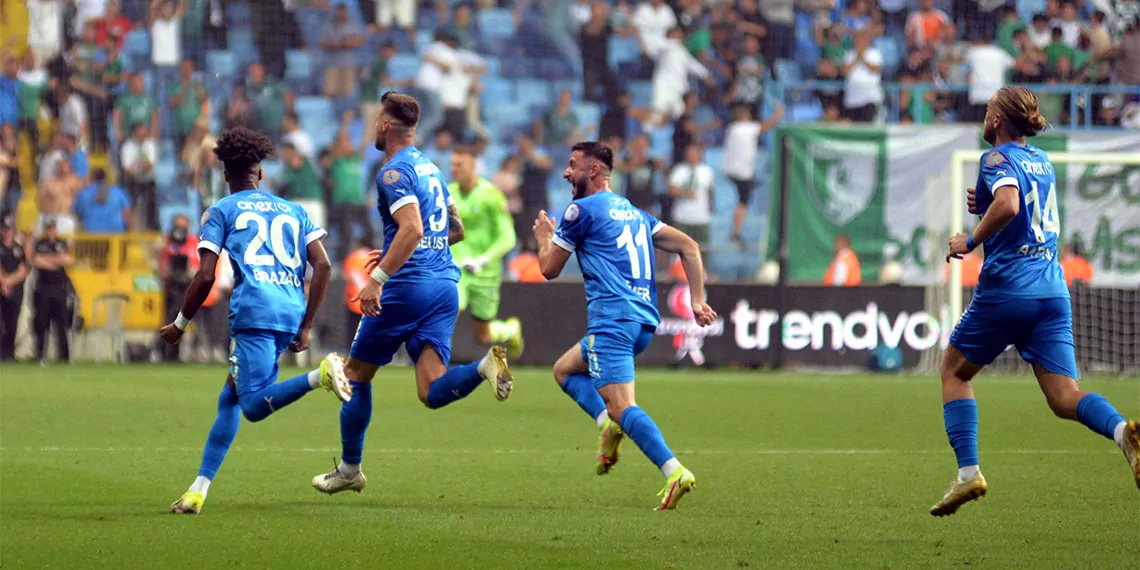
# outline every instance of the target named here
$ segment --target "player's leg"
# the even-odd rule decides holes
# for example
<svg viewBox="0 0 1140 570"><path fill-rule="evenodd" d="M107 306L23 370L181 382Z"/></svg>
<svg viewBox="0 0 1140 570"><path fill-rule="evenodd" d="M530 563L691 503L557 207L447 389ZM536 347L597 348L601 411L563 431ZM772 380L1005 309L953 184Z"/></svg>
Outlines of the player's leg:
<svg viewBox="0 0 1140 570"><path fill-rule="evenodd" d="M733 179L738 195L738 203L734 209L733 224L731 239L740 245L744 244L741 234L744 222L746 218L755 182L751 180L745 180Z"/></svg>
<svg viewBox="0 0 1140 570"><path fill-rule="evenodd" d="M577 403L582 410L595 421L600 433L599 438L596 469L597 474L602 475L608 473L619 460L621 443L625 437L618 422L610 419L606 409L606 405L589 375L589 369L583 353L586 349L586 338L580 343L572 347L558 359L553 368L554 377L560 388Z"/></svg>
<svg viewBox="0 0 1140 570"><path fill-rule="evenodd" d="M235 331L234 351L231 357L231 373L237 388L238 399L243 415L251 422L261 421L273 413L296 401L314 389L324 386L344 402L351 398L351 392L343 375L340 360L335 354L329 355L322 363L320 368L277 383L278 361L293 339L294 334L275 331Z"/></svg>
<svg viewBox="0 0 1140 570"><path fill-rule="evenodd" d="M497 319L500 302L500 285L496 283L489 284L470 284L465 288L469 299L469 307L472 318L472 329L477 342L483 345L503 344L507 346L509 358L513 360L520 357L524 346L520 321L516 318L501 320Z"/></svg>
<svg viewBox="0 0 1140 570"><path fill-rule="evenodd" d="M171 512L183 514L198 514L201 510L210 486L235 439L240 425L241 412L236 391L230 377L222 388L218 398L216 419L211 427L203 453L198 475L187 491L175 502L171 505Z"/></svg>

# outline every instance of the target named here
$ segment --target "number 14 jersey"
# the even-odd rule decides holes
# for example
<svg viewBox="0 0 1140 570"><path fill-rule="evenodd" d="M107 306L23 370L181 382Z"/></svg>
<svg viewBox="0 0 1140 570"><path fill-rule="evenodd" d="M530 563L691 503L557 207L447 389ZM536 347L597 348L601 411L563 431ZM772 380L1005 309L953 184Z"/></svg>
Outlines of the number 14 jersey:
<svg viewBox="0 0 1140 570"><path fill-rule="evenodd" d="M325 230L314 225L300 205L256 190L247 190L234 193L218 201L202 215L199 248L219 254L223 250L227 251L234 275L234 287L229 308L230 330L269 330L290 333L297 333L306 306L304 286L308 244L325 236Z"/></svg>
<svg viewBox="0 0 1140 570"><path fill-rule="evenodd" d="M440 169L412 145L394 154L377 175L378 206L384 226L384 251L388 250L399 228L393 217L398 210L414 203L419 207L423 228L423 236L410 259L389 279L393 283L444 279L457 283L460 277L459 268L453 263L448 239L449 227L448 207L454 203Z"/></svg>
<svg viewBox="0 0 1140 570"><path fill-rule="evenodd" d="M1011 142L996 147L982 155L976 190L979 213L983 214L994 200L994 191L1005 186L1012 186L1018 191L1020 204L1017 216L1004 228L984 243L984 261L974 298L1068 298L1069 294L1057 254L1057 240L1060 228L1055 170L1046 153L1037 147Z"/></svg>

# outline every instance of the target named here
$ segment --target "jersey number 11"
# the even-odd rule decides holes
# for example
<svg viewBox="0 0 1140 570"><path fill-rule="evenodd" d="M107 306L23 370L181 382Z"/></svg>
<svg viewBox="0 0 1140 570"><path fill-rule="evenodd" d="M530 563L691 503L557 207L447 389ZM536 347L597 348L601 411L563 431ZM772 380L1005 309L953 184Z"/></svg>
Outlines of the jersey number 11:
<svg viewBox="0 0 1140 570"><path fill-rule="evenodd" d="M624 247L629 257L631 269L631 275L633 279L642 279L642 266L644 266L644 279L652 279L651 261L646 226L642 224L638 226L638 232L635 238L629 225L624 226L622 233L616 241L619 248Z"/></svg>

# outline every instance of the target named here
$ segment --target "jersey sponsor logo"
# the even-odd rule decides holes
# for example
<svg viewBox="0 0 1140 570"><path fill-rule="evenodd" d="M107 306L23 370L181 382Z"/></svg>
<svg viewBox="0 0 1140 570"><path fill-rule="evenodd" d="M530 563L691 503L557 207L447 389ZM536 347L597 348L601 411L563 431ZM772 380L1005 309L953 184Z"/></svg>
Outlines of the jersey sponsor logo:
<svg viewBox="0 0 1140 570"><path fill-rule="evenodd" d="M1027 173L1045 176L1053 174L1053 168L1051 163L1045 162L1025 161L1021 161L1021 169Z"/></svg>
<svg viewBox="0 0 1140 570"><path fill-rule="evenodd" d="M431 163L417 164L414 169L416 174L419 176L427 176L434 175L439 173L439 168L435 164Z"/></svg>
<svg viewBox="0 0 1140 570"><path fill-rule="evenodd" d="M879 191L879 158L885 151L878 142L839 141L826 142L807 145L807 158L805 172L807 194L820 212L836 225L845 225L859 215L870 205L872 197Z"/></svg>
<svg viewBox="0 0 1140 570"><path fill-rule="evenodd" d="M564 215L564 219L567 221L572 221L576 220L579 216L579 207L575 204L570 204L567 208Z"/></svg>
<svg viewBox="0 0 1140 570"><path fill-rule="evenodd" d="M619 221L637 221L641 219L640 212L636 210L611 209L609 212L609 217L614 220Z"/></svg>
<svg viewBox="0 0 1140 570"><path fill-rule="evenodd" d="M273 212L284 213L290 211L289 203L268 201L238 201L237 206L240 210L247 211L255 211L263 213L268 213Z"/></svg>
<svg viewBox="0 0 1140 570"><path fill-rule="evenodd" d="M385 171L382 175L382 179L383 183L390 186L396 184L401 178L400 172L394 169Z"/></svg>
<svg viewBox="0 0 1140 570"><path fill-rule="evenodd" d="M984 159L986 166L992 167L996 166L1005 162L1005 156L1000 152L995 150L990 152L986 155Z"/></svg>

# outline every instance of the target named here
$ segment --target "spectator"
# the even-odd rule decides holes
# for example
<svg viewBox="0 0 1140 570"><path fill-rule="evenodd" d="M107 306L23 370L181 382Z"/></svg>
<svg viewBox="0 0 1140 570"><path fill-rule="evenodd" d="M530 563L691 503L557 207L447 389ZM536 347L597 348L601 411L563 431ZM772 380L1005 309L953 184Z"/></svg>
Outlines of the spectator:
<svg viewBox="0 0 1140 570"><path fill-rule="evenodd" d="M318 227L325 228L327 221L324 194L319 174L309 158L293 142L287 142L282 146L283 170L279 191L282 196L300 205L306 212L314 224Z"/></svg>
<svg viewBox="0 0 1140 570"><path fill-rule="evenodd" d="M17 327L24 297L24 283L29 271L24 244L17 238L14 219L9 214L1 214L0 219L0 362L15 361L15 344L17 336Z"/></svg>
<svg viewBox="0 0 1140 570"><path fill-rule="evenodd" d="M60 160L54 164L54 174L39 184L36 195L36 204L39 215L35 227L34 234L38 236L43 234L43 229L49 223L55 224L60 234L67 237L74 235L76 228L75 220L71 214L72 205L83 184L83 180L72 172L70 161Z"/></svg>
<svg viewBox="0 0 1140 570"><path fill-rule="evenodd" d="M19 130L30 140L32 153L37 156L42 149L40 142L39 130L37 121L39 116L41 98L47 89L48 74L41 66L37 65L31 50L24 53L23 65L17 75L21 85L19 101Z"/></svg>
<svg viewBox="0 0 1140 570"><path fill-rule="evenodd" d="M132 22L121 14L119 2L115 0L108 0L103 17L94 21L90 27L94 31L97 44L105 49L109 50L113 48L117 51L122 49L125 36L132 30Z"/></svg>
<svg viewBox="0 0 1140 570"><path fill-rule="evenodd" d="M632 16L632 23L644 45L653 45L665 42L667 36L678 24L675 14L672 9L662 0L649 0L639 3Z"/></svg>
<svg viewBox="0 0 1140 570"><path fill-rule="evenodd" d="M585 129L579 130L579 119L572 107L572 93L568 90L564 90L559 93L557 106L544 114L543 118L535 123L535 140L542 140L544 145L549 148L568 147L580 139Z"/></svg>
<svg viewBox="0 0 1140 570"><path fill-rule="evenodd" d="M767 57L774 61L776 59L788 59L793 57L794 38L795 4L794 0L761 0L758 5L764 21L763 25L767 28L766 43L764 51Z"/></svg>
<svg viewBox="0 0 1140 570"><path fill-rule="evenodd" d="M17 210L22 193L22 187L20 179L19 146L16 130L8 125L0 126L0 218Z"/></svg>
<svg viewBox="0 0 1140 570"><path fill-rule="evenodd" d="M653 159L649 156L650 142L648 135L639 134L631 140L625 157L616 164L616 169L619 174L624 175L621 185L625 196L634 206L651 213L658 213L667 218L671 213L671 209L658 209L658 181L657 176L665 173L665 166L658 160Z"/></svg>
<svg viewBox="0 0 1140 570"><path fill-rule="evenodd" d="M1090 80L1094 83L1099 85L1109 83L1111 76L1111 61L1114 50L1112 36L1105 23L1106 16L1103 12L1097 11L1092 15L1088 32L1090 47L1092 54L1092 68L1090 72ZM1097 100L1098 104L1100 96Z"/></svg>
<svg viewBox="0 0 1140 570"><path fill-rule="evenodd" d="M57 120L55 124L56 132L72 136L76 139L77 143L85 141L88 130L88 117L85 103L81 95L75 92L67 82L59 82L56 87L55 93L59 106Z"/></svg>
<svg viewBox="0 0 1140 570"><path fill-rule="evenodd" d="M685 150L690 144L699 143L699 138L707 131L718 129L722 126L719 118L714 118L709 122L703 125L697 124L695 116L700 104L698 94L690 92L684 96L685 110L674 124L672 143L672 164L677 164L683 161Z"/></svg>
<svg viewBox="0 0 1140 570"><path fill-rule="evenodd" d="M364 45L365 38L359 25L349 19L348 8L345 4L337 4L333 10L332 19L329 23L319 44L325 52L323 93L327 98L346 99L352 96L358 73L356 67L356 50Z"/></svg>
<svg viewBox="0 0 1140 570"><path fill-rule="evenodd" d="M93 149L100 151L108 147L106 118L108 113L105 104L107 94L102 85L102 75L107 64L108 54L97 42L94 26L88 26L84 32L83 40L74 48L71 63L74 71L69 80L69 85L83 101L85 112L91 123L90 138Z"/></svg>
<svg viewBox="0 0 1140 570"><path fill-rule="evenodd" d="M195 76L194 62L188 59L181 62L179 66L179 81L171 87L171 93L168 100L170 106L173 110L173 117L171 128L175 148L180 149L184 147L186 139L203 113L203 107L207 101L207 96L204 86Z"/></svg>
<svg viewBox="0 0 1140 570"><path fill-rule="evenodd" d="M14 56L6 55L3 59L3 75L0 75L0 126L10 126L14 128L19 127L19 104L22 85L18 78L19 64Z"/></svg>
<svg viewBox="0 0 1140 570"><path fill-rule="evenodd" d="M842 35L846 37L850 37L863 30L873 23L866 0L852 0L839 16L839 23Z"/></svg>
<svg viewBox="0 0 1140 570"><path fill-rule="evenodd" d="M103 234L119 234L127 232L131 226L133 217L130 200L127 194L120 186L110 184L106 179L106 172L100 168L93 171L93 182L79 193L75 201L74 210L81 230L86 233Z"/></svg>
<svg viewBox="0 0 1140 570"><path fill-rule="evenodd" d="M160 100L171 91L171 85L177 80L179 64L183 61L181 41L182 37L181 26L185 0L152 0L148 16L148 21L151 33L151 52L154 69L154 100Z"/></svg>
<svg viewBox="0 0 1140 570"><path fill-rule="evenodd" d="M961 287L966 288L976 288L979 282L983 262L983 258L979 253L980 250L975 250L963 256L960 261L960 275ZM943 277L944 281L949 281L950 269L950 264L944 264Z"/></svg>
<svg viewBox="0 0 1140 570"><path fill-rule="evenodd" d="M228 186L225 181L223 169L221 164L213 150L216 146L216 138L209 136L203 139L199 149L200 155L193 174L192 185L198 191L201 198L202 207L207 208L228 194Z"/></svg>
<svg viewBox="0 0 1140 570"><path fill-rule="evenodd" d="M947 74L942 77L946 82L955 85L961 85L966 83L966 77L963 69L966 54L970 46L969 42L961 41L958 37L958 28L953 22L948 22L941 27L942 36L932 45L933 53L933 60L932 64L936 67L943 63L947 65Z"/></svg>
<svg viewBox="0 0 1140 570"><path fill-rule="evenodd" d="M783 106L777 106L768 120L760 123L754 120L751 110L746 106L739 106L734 111L733 121L729 124L725 132L722 170L736 187L738 199L734 214L731 238L741 248L747 247L742 237L741 233L755 186L755 166L759 145L760 135L776 126L783 117L784 111Z"/></svg>
<svg viewBox="0 0 1140 570"><path fill-rule="evenodd" d="M583 98L588 101L597 102L610 101L617 97L619 85L609 65L609 41L613 34L613 29L609 22L610 9L605 2L596 2L591 5L590 18L579 31L579 44L583 65Z"/></svg>
<svg viewBox="0 0 1140 570"><path fill-rule="evenodd" d="M503 192L507 199L508 210L515 219L522 213L522 201L519 192L522 168L522 158L515 153L506 157L502 162L499 169L491 178L491 184Z"/></svg>
<svg viewBox="0 0 1140 570"><path fill-rule="evenodd" d="M468 3L462 2L454 5L451 22L447 27L448 32L457 40L456 49L475 52L481 43L480 33L474 20L472 6Z"/></svg>
<svg viewBox="0 0 1140 570"><path fill-rule="evenodd" d="M631 112L630 105L632 100L628 92L618 91L613 101L607 104L606 109L599 120L599 139L603 141L609 140L615 137L623 141L628 138L629 121Z"/></svg>
<svg viewBox="0 0 1140 570"><path fill-rule="evenodd" d="M446 76L440 91L440 100L443 110L443 120L441 128L449 130L455 142L465 141L468 124L469 109L472 103L471 96L481 76L487 69L485 62L476 54L469 51L455 50L455 64Z"/></svg>
<svg viewBox="0 0 1140 570"><path fill-rule="evenodd" d="M71 24L76 34L81 36L89 25L93 25L98 21L105 17L106 11L106 0L72 0L75 12Z"/></svg>
<svg viewBox="0 0 1140 570"><path fill-rule="evenodd" d="M173 218L170 231L164 238L163 248L159 265L163 286L164 305L166 309L166 321L172 322L179 313L181 302L187 292L193 274L197 272L200 260L197 253L198 237L190 234L190 219L180 214ZM157 338L151 356L160 356L159 360L170 362L179 361L179 347Z"/></svg>
<svg viewBox="0 0 1140 570"><path fill-rule="evenodd" d="M450 159L452 149L454 145L454 139L450 131L445 129L441 129L436 131L435 135L432 139L432 144L422 152L446 175L449 171ZM450 177L445 175L445 179Z"/></svg>
<svg viewBox="0 0 1140 570"><path fill-rule="evenodd" d="M367 128L372 128L382 108L379 100L387 87L400 88L411 85L411 80L407 79L394 82L388 75L388 62L396 53L395 44L389 40L381 45L378 57L371 58L371 63L363 69L360 77L361 85L361 115Z"/></svg>
<svg viewBox="0 0 1140 570"><path fill-rule="evenodd" d="M72 285L66 270L74 261L67 242L59 236L54 222L48 220L43 229L44 235L36 241L32 256L32 264L37 270L33 296L35 316L34 321L34 329L36 340L35 357L44 365L47 360L47 335L53 328L56 334L58 354L60 361L69 362L68 330L71 316L69 311L71 303L69 298L72 290Z"/></svg>
<svg viewBox="0 0 1140 570"><path fill-rule="evenodd" d="M244 86L243 99L249 102L250 118L253 127L269 135L272 140L279 140L281 132L284 114L293 108L294 97L292 91L283 87L274 77L267 75L265 66L258 62L254 62L248 67L247 76Z"/></svg>
<svg viewBox="0 0 1140 570"><path fill-rule="evenodd" d="M245 95L245 88L244 84L236 84L231 91L230 97L226 100L224 129L229 129L238 126L252 127L254 120L254 110L252 105Z"/></svg>
<svg viewBox="0 0 1140 570"><path fill-rule="evenodd" d="M54 137L52 146L41 160L39 183L56 174L56 165L60 162L69 162L71 173L83 179L87 177L87 162L85 154L78 147L77 137L73 134L65 134L61 133Z"/></svg>
<svg viewBox="0 0 1140 570"><path fill-rule="evenodd" d="M329 216L337 230L338 241L337 254L343 256L349 253L351 245L356 241L353 234L357 225L362 226L364 238L367 242L372 243L372 229L369 210L364 193L363 164L362 151L355 149L349 137L347 128L352 112L346 112L340 131L331 148L332 163L330 168L332 187Z"/></svg>
<svg viewBox="0 0 1140 570"><path fill-rule="evenodd" d="M1031 42L1026 31L1018 31L1014 33L1015 59L1012 76L1012 80L1016 83L1036 83L1043 82L1048 71L1047 66L1047 59L1043 51Z"/></svg>
<svg viewBox="0 0 1140 570"><path fill-rule="evenodd" d="M29 28L28 26L27 42L38 66L44 65L59 54L62 48L63 31L63 20L64 0L26 0Z"/></svg>
<svg viewBox="0 0 1140 570"><path fill-rule="evenodd" d="M1019 31L1024 30L1029 30L1027 24L1021 20L1015 6L1006 6L1003 10L1003 16L997 30L996 41L999 47L1000 47L1012 56L1016 57L1018 53L1014 43L1014 34Z"/></svg>
<svg viewBox="0 0 1140 570"><path fill-rule="evenodd" d="M979 36L975 38L974 44L966 51L966 63L968 70L968 82L967 105L964 112L959 116L959 121L977 123L984 121L988 100L1006 83L1006 73L1013 67L1015 60L1006 52Z"/></svg>
<svg viewBox="0 0 1140 570"><path fill-rule="evenodd" d="M576 32L580 33L581 28L591 19L592 5L592 0L575 0L570 7L570 27Z"/></svg>
<svg viewBox="0 0 1140 570"><path fill-rule="evenodd" d="M712 168L702 160L702 148L697 144L689 144L684 151L684 161L674 166L668 178L669 194L673 199L671 220L674 226L694 239L704 250L709 244L709 226L712 220L712 192L715 179L715 175Z"/></svg>
<svg viewBox="0 0 1140 570"><path fill-rule="evenodd" d="M841 234L835 238L835 255L826 272L823 280L825 286L842 287L851 287L858 286L861 282L861 273L860 264L857 256L851 247L849 236Z"/></svg>
<svg viewBox="0 0 1140 570"><path fill-rule="evenodd" d="M125 62L120 49L112 45L107 51L105 63L99 80L102 88L104 100L103 105L104 110L113 110L118 97L124 91L125 69ZM106 121L108 117L104 116L101 120Z"/></svg>
<svg viewBox="0 0 1140 570"><path fill-rule="evenodd" d="M137 227L144 230L158 230L157 203L157 189L154 169L159 160L158 147L154 139L147 136L147 127L141 123L136 123L131 136L121 147L121 159L123 182L137 215Z"/></svg>
<svg viewBox="0 0 1140 570"><path fill-rule="evenodd" d="M1052 34L1052 30L1048 24L1050 20L1043 14L1035 14L1032 19L1032 23L1029 29L1029 39L1035 46L1042 49L1051 42Z"/></svg>
<svg viewBox="0 0 1140 570"><path fill-rule="evenodd" d="M1094 119L1094 124L1101 126L1112 127L1121 126L1121 118L1118 112L1118 104L1116 96L1109 96L1102 97L1098 113Z"/></svg>
<svg viewBox="0 0 1140 570"><path fill-rule="evenodd" d="M301 3L292 1L261 0L248 3L252 10L251 19L253 38L256 43L257 51L266 74L278 78L283 77L285 72L285 53L290 44L300 39L300 29L292 11L295 5ZM329 2L323 2L319 5L327 6ZM226 3L233 4L232 0Z"/></svg>
<svg viewBox="0 0 1140 570"><path fill-rule="evenodd" d="M443 108L441 100L441 93L445 86L445 79L452 73L453 69L459 67L458 55L455 49L456 39L445 32L441 31L435 34L435 40L425 48L421 65L414 84L419 93L418 99L421 107L421 118L417 128L417 144L424 145L443 121Z"/></svg>
<svg viewBox="0 0 1140 570"><path fill-rule="evenodd" d="M1063 40L1063 30L1059 27L1053 27L1051 34L1051 41L1043 50L1046 56L1049 70L1056 73L1059 69L1059 63L1061 59L1068 59L1071 65L1075 54L1075 50Z"/></svg>
<svg viewBox="0 0 1140 570"><path fill-rule="evenodd" d="M906 38L908 46L922 48L926 48L940 40L942 36L942 27L950 22L949 17L942 11L935 7L933 0L919 0L917 10L911 12L906 25Z"/></svg>
<svg viewBox="0 0 1140 570"><path fill-rule="evenodd" d="M843 103L846 118L855 122L870 122L874 120L884 99L884 92L882 86L882 73L883 57L879 50L871 46L871 33L865 30L855 33L853 49L847 53L842 72L845 77L845 85Z"/></svg>
<svg viewBox="0 0 1140 570"><path fill-rule="evenodd" d="M148 95L145 90L145 85L142 75L136 73L129 78L128 85L128 91L117 98L113 115L113 123L116 134L122 142L134 132L136 126L141 125L145 128L145 135L157 138L157 130L158 120L157 107L153 98Z"/></svg>
<svg viewBox="0 0 1140 570"><path fill-rule="evenodd" d="M1078 283L1087 286L1091 284L1094 274L1094 269L1091 263L1081 255L1079 247L1075 244L1070 243L1064 245L1061 252L1060 264L1067 283L1070 288L1074 287Z"/></svg>
<svg viewBox="0 0 1140 570"><path fill-rule="evenodd" d="M1116 59L1114 69L1116 78L1115 83L1121 85L1140 85L1140 13L1133 17L1132 22L1120 39L1115 55ZM1128 101L1136 101L1138 97L1132 96ZM1136 9L1140 11L1140 4L1136 4Z"/></svg>
<svg viewBox="0 0 1140 570"><path fill-rule="evenodd" d="M753 35L746 35L744 39L744 48L742 53L737 57L731 86L725 96L725 102L730 105L746 105L752 108L754 113L759 111L760 105L764 90L764 78L766 71L764 60L760 53L760 39Z"/></svg>
<svg viewBox="0 0 1140 570"><path fill-rule="evenodd" d="M539 211L548 210L547 187L551 169L555 166L544 148L537 144L535 140L526 134L522 134L517 137L518 152L523 162L520 187L520 195L522 203L521 214L515 217L515 227L516 235L528 235L532 230L533 223Z"/></svg>
<svg viewBox="0 0 1140 570"><path fill-rule="evenodd" d="M678 28L672 28L666 40L654 43L642 42L642 49L656 61L653 77L653 99L652 106L657 115L654 122L660 124L676 120L684 111L683 96L691 90L689 78L691 74L701 78L707 83L712 83L711 75L706 67L694 58L683 44L683 32Z"/></svg>
<svg viewBox="0 0 1140 570"><path fill-rule="evenodd" d="M215 0L184 0L184 7L181 27L182 37L183 57L194 62L195 66L200 69L206 66L206 54L209 49L218 49L223 47L226 41L223 2Z"/></svg>
<svg viewBox="0 0 1140 570"><path fill-rule="evenodd" d="M1070 0L1061 4L1061 16L1053 20L1049 23L1050 27L1061 30L1061 41L1071 48L1076 48L1083 28L1082 22L1078 20L1077 8L1074 1Z"/></svg>
<svg viewBox="0 0 1140 570"><path fill-rule="evenodd" d="M284 116L282 122L283 134L283 143L292 145L296 151L300 153L303 157L310 161L314 160L314 144L309 134L301 129L299 123L299 117L294 111L287 111ZM318 224L319 228L325 226Z"/></svg>
<svg viewBox="0 0 1140 570"><path fill-rule="evenodd" d="M384 30L394 25L406 31L409 37L413 37L416 18L416 0L380 0L375 2L375 24L379 29Z"/></svg>

